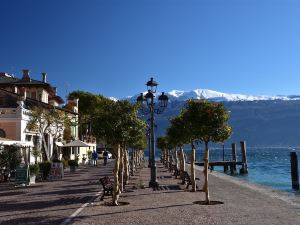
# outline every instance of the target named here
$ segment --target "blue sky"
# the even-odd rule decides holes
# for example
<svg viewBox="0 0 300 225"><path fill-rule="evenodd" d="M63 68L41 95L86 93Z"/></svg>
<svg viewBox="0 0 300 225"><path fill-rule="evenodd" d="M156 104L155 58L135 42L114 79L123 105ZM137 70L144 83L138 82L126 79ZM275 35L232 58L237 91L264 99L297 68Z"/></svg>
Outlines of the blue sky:
<svg viewBox="0 0 300 225"><path fill-rule="evenodd" d="M169 91L173 89L184 90L203 88L232 93L263 95L290 94L300 94L300 1L294 0L150 0L66 0L0 0L1 15L0 24L0 71L7 72L20 76L22 68L30 68L33 79L41 79L40 72L48 72L48 81L58 88L60 96L65 96L67 92L78 89L108 96L122 97L138 93L146 89L145 84L151 75L159 82L158 91Z"/></svg>

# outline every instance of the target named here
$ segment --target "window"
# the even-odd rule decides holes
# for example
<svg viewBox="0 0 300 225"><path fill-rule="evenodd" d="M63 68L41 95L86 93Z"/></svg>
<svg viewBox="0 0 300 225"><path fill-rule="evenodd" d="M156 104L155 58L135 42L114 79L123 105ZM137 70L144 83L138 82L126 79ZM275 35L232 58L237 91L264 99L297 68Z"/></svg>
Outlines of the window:
<svg viewBox="0 0 300 225"><path fill-rule="evenodd" d="M2 138L6 138L6 134L4 130L2 129L0 129L0 137Z"/></svg>
<svg viewBox="0 0 300 225"><path fill-rule="evenodd" d="M27 141L31 141L32 137L31 135L26 135L25 140Z"/></svg>

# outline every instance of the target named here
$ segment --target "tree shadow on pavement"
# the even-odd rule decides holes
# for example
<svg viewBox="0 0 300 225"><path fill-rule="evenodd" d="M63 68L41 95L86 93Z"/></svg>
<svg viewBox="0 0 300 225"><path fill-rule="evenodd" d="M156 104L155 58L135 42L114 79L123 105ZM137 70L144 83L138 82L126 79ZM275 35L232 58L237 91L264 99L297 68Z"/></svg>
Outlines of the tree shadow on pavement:
<svg viewBox="0 0 300 225"><path fill-rule="evenodd" d="M28 193L24 191L6 191L8 192L4 192L0 193L0 197L3 196L9 196L20 195Z"/></svg>
<svg viewBox="0 0 300 225"><path fill-rule="evenodd" d="M12 203L10 202L6 202L1 204L0 207L0 212L4 212L15 211L13 212L19 211L23 211L24 209L29 210L36 210L43 209L51 207L59 206L63 206L75 204L83 204L87 202L92 199L94 195L88 195L90 196L78 197L74 197L62 198L55 200L50 201L52 200L37 201L17 202Z"/></svg>
<svg viewBox="0 0 300 225"><path fill-rule="evenodd" d="M34 213L45 213L58 212L65 211L74 210L74 211L78 209L78 206L73 206L75 207L69 207L61 209L62 208L55 209L51 209L39 210L33 209L32 211L20 212L16 215L18 216L23 215L28 215ZM7 217L12 216L12 213L10 212L6 214L4 213L1 214L1 218L3 218ZM91 207L93 207L93 205L88 206ZM0 223L2 225L1 220Z"/></svg>
<svg viewBox="0 0 300 225"><path fill-rule="evenodd" d="M98 189L96 188L86 188L82 189L62 189L62 190L46 192L36 193L28 194L32 196L41 195L64 195L62 196L69 195L80 194L84 193L88 193L90 194L98 192Z"/></svg>
<svg viewBox="0 0 300 225"><path fill-rule="evenodd" d="M5 221L1 221L1 225L10 225L25 224L29 225L30 224L36 224L43 225L50 224L48 225L61 224L64 220L64 218L56 218L58 219L48 216L50 217L42 216L39 216L35 217L27 217L10 219Z"/></svg>

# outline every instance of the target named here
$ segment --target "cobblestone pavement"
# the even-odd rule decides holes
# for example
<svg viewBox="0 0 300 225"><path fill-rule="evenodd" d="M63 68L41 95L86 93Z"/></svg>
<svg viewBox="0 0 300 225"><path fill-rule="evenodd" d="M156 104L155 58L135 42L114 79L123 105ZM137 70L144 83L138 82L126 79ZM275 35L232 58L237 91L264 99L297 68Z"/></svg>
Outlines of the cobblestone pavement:
<svg viewBox="0 0 300 225"><path fill-rule="evenodd" d="M289 201L286 194L258 186L248 184L235 178L225 175L221 175L215 172L211 173L209 178L211 201L216 204L210 205L202 205L204 195L203 191L191 192L185 189L185 185L182 185L179 179L175 179L170 172L159 163L157 165L157 173L160 186L156 191L148 187L150 169L143 165L131 178L130 183L126 187L126 191L120 195L120 206L110 206L111 197L105 197L104 201L100 201L99 193L99 186L95 181L106 174L111 176L112 162L107 167L91 168L83 169L74 174L68 174L63 181L40 183L29 188L21 189L13 189L6 191L0 190L1 203L0 210L0 221L4 224L63 224L88 225L103 224L108 225L112 224L132 225L130 224L161 225L167 224L174 225L180 224L234 225L239 224L252 225L300 225L300 202L298 197L290 197L295 201ZM203 173L197 169L198 185L201 189L203 182Z"/></svg>
<svg viewBox="0 0 300 225"><path fill-rule="evenodd" d="M65 172L65 176L63 180L59 181L53 181L39 182L33 185L26 187L14 187L13 183L9 184L5 183L0 183L0 224L61 224L69 216L80 207L94 198L101 189L98 182L99 178L105 175L112 176L112 161L110 161L107 166L99 165L96 167L87 165L86 167L80 166L79 168L75 173ZM103 165L103 160L99 163Z"/></svg>

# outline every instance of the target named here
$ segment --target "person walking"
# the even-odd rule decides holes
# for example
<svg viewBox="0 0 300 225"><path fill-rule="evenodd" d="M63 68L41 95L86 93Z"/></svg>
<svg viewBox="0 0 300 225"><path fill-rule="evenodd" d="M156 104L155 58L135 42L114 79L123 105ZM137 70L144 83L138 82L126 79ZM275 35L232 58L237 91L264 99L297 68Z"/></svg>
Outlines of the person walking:
<svg viewBox="0 0 300 225"><path fill-rule="evenodd" d="M107 164L108 154L107 150L105 148L103 155L104 161L104 165L106 165Z"/></svg>
<svg viewBox="0 0 300 225"><path fill-rule="evenodd" d="M96 166L97 166L97 162L98 156L96 151L94 150L93 149L92 157L93 161L93 165Z"/></svg>

